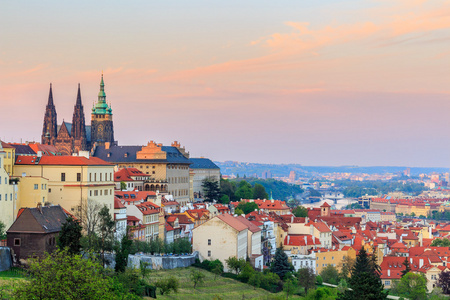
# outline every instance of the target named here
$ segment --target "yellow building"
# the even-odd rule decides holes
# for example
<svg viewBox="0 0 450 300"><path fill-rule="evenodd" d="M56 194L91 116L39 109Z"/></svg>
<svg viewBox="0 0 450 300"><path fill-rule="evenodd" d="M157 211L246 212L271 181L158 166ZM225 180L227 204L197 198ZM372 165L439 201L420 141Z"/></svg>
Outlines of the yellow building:
<svg viewBox="0 0 450 300"><path fill-rule="evenodd" d="M8 159L7 151L3 151L2 145L0 142L0 221L4 224L7 230L11 226L15 219L15 213L17 197L17 186L14 181L10 181L10 178L4 164Z"/></svg>
<svg viewBox="0 0 450 300"><path fill-rule="evenodd" d="M18 188L17 203L15 211L15 215L17 215L18 210L25 207L30 208L37 207L40 203L43 207L48 201L48 179L42 177L34 176L29 176L25 177L15 177L18 181Z"/></svg>
<svg viewBox="0 0 450 300"><path fill-rule="evenodd" d="M316 255L316 270L317 274L320 274L324 268L331 264L334 267L340 272L342 268L342 262L347 256L353 259L356 259L356 251L352 248L344 247L343 250L333 250L325 251L322 249L314 252Z"/></svg>
<svg viewBox="0 0 450 300"><path fill-rule="evenodd" d="M0 142L3 152L5 152L3 166L4 164L4 168L10 177L12 175L15 157L15 148L4 142L0 141Z"/></svg>
<svg viewBox="0 0 450 300"><path fill-rule="evenodd" d="M135 168L146 174L151 175L151 178L144 182L144 191L154 191L167 192L172 195L176 201L182 205L190 202L191 194L190 189L191 189L189 165L190 165L189 155L179 143L175 141L171 146L164 146L151 141L145 146L119 146L106 144L95 148L94 156L116 165L119 168Z"/></svg>
<svg viewBox="0 0 450 300"><path fill-rule="evenodd" d="M73 156L17 156L14 169L14 176L21 177L40 177L48 179L48 202L50 204L58 204L70 212L76 214L81 213L83 207L90 202L106 205L112 214L114 210L114 183L113 178L114 166L102 160L95 157Z"/></svg>

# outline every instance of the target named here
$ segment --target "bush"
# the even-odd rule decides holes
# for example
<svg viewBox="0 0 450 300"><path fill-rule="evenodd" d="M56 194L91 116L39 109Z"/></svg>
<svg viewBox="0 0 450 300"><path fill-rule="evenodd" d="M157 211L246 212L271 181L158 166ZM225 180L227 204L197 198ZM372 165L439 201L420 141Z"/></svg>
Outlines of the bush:
<svg viewBox="0 0 450 300"><path fill-rule="evenodd" d="M159 288L160 290L161 295L168 294L172 291L176 293L178 292L179 283L177 279L174 277L172 276L168 278L158 279L160 280L156 281L155 286Z"/></svg>
<svg viewBox="0 0 450 300"><path fill-rule="evenodd" d="M319 275L317 276L316 277L316 282L318 285L322 285L323 284L323 280L321 276Z"/></svg>

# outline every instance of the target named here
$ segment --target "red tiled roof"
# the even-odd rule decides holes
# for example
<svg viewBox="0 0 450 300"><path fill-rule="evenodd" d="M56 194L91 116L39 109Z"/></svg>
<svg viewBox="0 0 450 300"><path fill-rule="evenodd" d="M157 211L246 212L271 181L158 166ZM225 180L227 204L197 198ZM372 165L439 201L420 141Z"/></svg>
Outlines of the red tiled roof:
<svg viewBox="0 0 450 300"><path fill-rule="evenodd" d="M327 225L325 223L321 222L317 222L313 223L313 225L318 231L323 232L331 232L331 231Z"/></svg>
<svg viewBox="0 0 450 300"><path fill-rule="evenodd" d="M246 218L242 216L239 216L235 218L248 227L249 230L253 233L261 231L262 229L255 225L251 222L246 219Z"/></svg>
<svg viewBox="0 0 450 300"><path fill-rule="evenodd" d="M15 165L64 165L68 166L70 165L74 166L87 165L95 165L111 166L113 165L99 158L91 156L89 159L85 157L81 156L44 156L40 157L36 156L20 156L20 155L16 157Z"/></svg>
<svg viewBox="0 0 450 300"><path fill-rule="evenodd" d="M244 230L248 228L248 227L241 222L236 218L228 214L221 214L223 215L218 215L217 218L218 218L239 232Z"/></svg>
<svg viewBox="0 0 450 300"><path fill-rule="evenodd" d="M136 168L123 168L114 173L114 180L115 182L128 181L133 181L135 180L131 177L138 177L136 176L143 177L151 177L150 175L146 174L145 174Z"/></svg>
<svg viewBox="0 0 450 300"><path fill-rule="evenodd" d="M118 198L115 197L114 200L114 209L118 209L125 208L125 207Z"/></svg>

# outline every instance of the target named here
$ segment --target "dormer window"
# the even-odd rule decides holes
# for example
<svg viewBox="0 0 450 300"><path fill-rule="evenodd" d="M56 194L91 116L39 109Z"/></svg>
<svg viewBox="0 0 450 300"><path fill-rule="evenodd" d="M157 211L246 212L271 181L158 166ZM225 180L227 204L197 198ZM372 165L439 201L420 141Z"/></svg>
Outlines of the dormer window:
<svg viewBox="0 0 450 300"><path fill-rule="evenodd" d="M128 153L126 153L125 152L124 157L128 157Z"/></svg>

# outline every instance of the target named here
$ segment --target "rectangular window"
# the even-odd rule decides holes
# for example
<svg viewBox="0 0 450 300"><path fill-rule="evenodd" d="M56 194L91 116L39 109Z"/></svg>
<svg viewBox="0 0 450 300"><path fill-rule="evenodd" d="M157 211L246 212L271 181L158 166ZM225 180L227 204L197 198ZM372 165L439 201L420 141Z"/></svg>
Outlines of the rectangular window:
<svg viewBox="0 0 450 300"><path fill-rule="evenodd" d="M61 173L61 181L64 182L66 178L65 174L66 175L65 173Z"/></svg>
<svg viewBox="0 0 450 300"><path fill-rule="evenodd" d="M390 281L385 281L385 286L390 286Z"/></svg>
<svg viewBox="0 0 450 300"><path fill-rule="evenodd" d="M89 173L89 180L91 183L92 179L92 173Z"/></svg>
<svg viewBox="0 0 450 300"><path fill-rule="evenodd" d="M81 182L81 173L77 173L77 182Z"/></svg>
<svg viewBox="0 0 450 300"><path fill-rule="evenodd" d="M13 201L13 197L11 192L10 197L10 201Z"/></svg>
<svg viewBox="0 0 450 300"><path fill-rule="evenodd" d="M208 250L208 257L211 257L211 252L212 251Z"/></svg>
<svg viewBox="0 0 450 300"><path fill-rule="evenodd" d="M105 188L104 193L105 196L108 195L108 190L106 189Z"/></svg>
<svg viewBox="0 0 450 300"><path fill-rule="evenodd" d="M92 189L90 192L90 196L92 196Z"/></svg>
<svg viewBox="0 0 450 300"><path fill-rule="evenodd" d="M19 238L15 238L14 241L14 246L21 246L21 239Z"/></svg>
<svg viewBox="0 0 450 300"><path fill-rule="evenodd" d="M98 174L100 175L100 181L102 181L102 173Z"/></svg>
<svg viewBox="0 0 450 300"><path fill-rule="evenodd" d="M34 190L37 190L38 188L38 184L34 184Z"/></svg>
<svg viewBox="0 0 450 300"><path fill-rule="evenodd" d="M94 177L94 181L97 181L97 177L95 172Z"/></svg>
<svg viewBox="0 0 450 300"><path fill-rule="evenodd" d="M100 196L102 196L102 190L100 190Z"/></svg>
<svg viewBox="0 0 450 300"><path fill-rule="evenodd" d="M94 196L98 196L98 190L95 190L94 192Z"/></svg>
<svg viewBox="0 0 450 300"><path fill-rule="evenodd" d="M49 193L51 193L51 188L49 188Z"/></svg>
<svg viewBox="0 0 450 300"><path fill-rule="evenodd" d="M1 200L2 196L1 198L2 195L0 193L0 202Z"/></svg>
<svg viewBox="0 0 450 300"><path fill-rule="evenodd" d="M211 245L211 239L208 239L208 245Z"/></svg>

